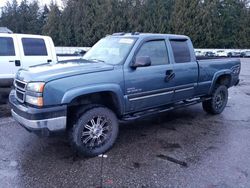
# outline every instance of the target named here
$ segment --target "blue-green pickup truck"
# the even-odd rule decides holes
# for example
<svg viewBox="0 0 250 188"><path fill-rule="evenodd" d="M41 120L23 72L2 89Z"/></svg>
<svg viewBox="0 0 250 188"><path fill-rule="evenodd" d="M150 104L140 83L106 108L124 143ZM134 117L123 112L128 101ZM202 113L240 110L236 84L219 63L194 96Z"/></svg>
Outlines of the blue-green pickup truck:
<svg viewBox="0 0 250 188"><path fill-rule="evenodd" d="M21 70L17 73L14 83L15 89L11 92L9 99L14 119L27 130L43 135L50 135L55 132L68 132L73 147L82 155L90 157L104 153L112 147L117 137L119 128L119 121L130 121L139 118L202 102L203 110L211 114L219 114L224 110L228 99L228 88L238 84L241 65L239 59L210 59L198 61L195 56L193 46L189 37L180 35L156 34L145 34L137 33L117 33L105 37L98 42L79 60L65 61L53 65L46 64Z"/></svg>

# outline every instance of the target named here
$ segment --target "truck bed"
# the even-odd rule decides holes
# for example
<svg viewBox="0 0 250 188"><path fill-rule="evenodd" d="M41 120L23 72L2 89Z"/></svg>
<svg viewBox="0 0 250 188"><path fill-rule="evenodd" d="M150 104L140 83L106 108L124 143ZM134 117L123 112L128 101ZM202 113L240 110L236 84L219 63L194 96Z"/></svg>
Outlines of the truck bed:
<svg viewBox="0 0 250 188"><path fill-rule="evenodd" d="M208 59L197 60L197 61L199 68L199 73L198 84L199 86L197 92L198 94L202 94L206 93L211 86L211 82L212 84L216 78L223 74L224 75L228 74L230 75L232 71L235 67L239 67L240 69L240 59L238 58L206 58ZM236 77L232 76L231 82L230 84L231 86L237 84L238 80L238 77ZM224 71L219 71L222 70Z"/></svg>

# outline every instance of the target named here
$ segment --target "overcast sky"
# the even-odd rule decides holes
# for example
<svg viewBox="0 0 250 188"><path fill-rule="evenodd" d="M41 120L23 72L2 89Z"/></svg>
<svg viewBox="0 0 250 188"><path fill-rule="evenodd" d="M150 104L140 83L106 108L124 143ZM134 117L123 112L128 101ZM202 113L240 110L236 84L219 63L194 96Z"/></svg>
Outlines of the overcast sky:
<svg viewBox="0 0 250 188"><path fill-rule="evenodd" d="M39 4L41 5L50 4L51 0L38 0ZM3 7L6 3L8 1L12 1L10 0L0 0L0 7ZM52 0L55 2L60 6L62 5L62 4L61 0ZM20 3L22 0L16 0ZM27 1L31 2L34 0L29 0Z"/></svg>

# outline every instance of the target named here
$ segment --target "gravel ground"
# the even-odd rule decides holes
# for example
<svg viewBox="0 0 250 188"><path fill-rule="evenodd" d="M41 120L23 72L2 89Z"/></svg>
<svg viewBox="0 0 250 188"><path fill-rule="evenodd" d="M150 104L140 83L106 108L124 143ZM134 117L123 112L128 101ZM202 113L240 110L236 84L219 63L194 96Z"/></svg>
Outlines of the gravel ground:
<svg viewBox="0 0 250 188"><path fill-rule="evenodd" d="M0 118L7 117L9 117L11 115L9 105L5 104L6 105L0 105ZM1 118L0 121L1 123Z"/></svg>
<svg viewBox="0 0 250 188"><path fill-rule="evenodd" d="M224 112L217 116L212 116L205 113L200 104L166 113L160 116L121 125L119 137L114 147L107 154L107 158L98 157L89 159L78 157L72 151L66 137L46 138L40 138L26 131L15 123L10 114L8 106L0 106L0 187L72 187L203 187L207 188L214 187L250 187L250 112L250 60L244 59L242 65L241 81L239 86L230 89L229 102Z"/></svg>

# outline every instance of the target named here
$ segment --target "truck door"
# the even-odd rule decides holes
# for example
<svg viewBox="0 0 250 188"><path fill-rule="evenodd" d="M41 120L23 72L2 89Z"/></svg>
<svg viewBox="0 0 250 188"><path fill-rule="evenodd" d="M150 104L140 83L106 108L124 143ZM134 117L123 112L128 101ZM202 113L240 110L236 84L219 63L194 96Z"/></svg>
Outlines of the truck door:
<svg viewBox="0 0 250 188"><path fill-rule="evenodd" d="M138 67L134 69L130 67L124 70L125 82L125 93L127 100L126 110L130 112L160 106L171 102L174 93L173 89L174 83L172 79L167 80L171 73L172 69L172 64L169 63L168 51L166 46L166 42L164 38L161 39L144 41L136 51L134 56L133 61L137 58L144 57L149 57L151 60L151 66L145 67Z"/></svg>
<svg viewBox="0 0 250 188"><path fill-rule="evenodd" d="M17 40L14 40L13 36L7 34L5 35L1 35L0 40L0 82L0 86L8 86L12 85L13 79L16 72L20 67L20 60L18 48L16 41Z"/></svg>
<svg viewBox="0 0 250 188"><path fill-rule="evenodd" d="M22 66L22 68L27 68L34 65L42 64L47 63L52 61L51 52L51 50L47 49L47 45L48 47L50 45L48 41L41 37L41 38L34 36L26 36L24 37L20 37L19 39L19 43L21 47L21 56L22 62L21 60Z"/></svg>
<svg viewBox="0 0 250 188"><path fill-rule="evenodd" d="M175 83L174 96L173 100L176 102L182 100L183 100L194 97L195 93L195 87L197 86L198 78L198 65L196 59L194 55L193 48L191 41L187 39L176 39L174 40L170 40L170 42L172 50L174 64L173 65L173 71L175 75L175 79L174 77Z"/></svg>

